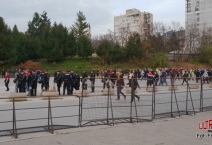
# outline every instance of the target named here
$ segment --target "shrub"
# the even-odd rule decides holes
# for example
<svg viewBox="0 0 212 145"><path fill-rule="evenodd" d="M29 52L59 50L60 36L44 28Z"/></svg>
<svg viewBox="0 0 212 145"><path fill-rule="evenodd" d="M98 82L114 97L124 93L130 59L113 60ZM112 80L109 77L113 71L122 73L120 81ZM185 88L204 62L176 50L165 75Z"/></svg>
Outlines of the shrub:
<svg viewBox="0 0 212 145"><path fill-rule="evenodd" d="M165 67L169 67L169 62L168 58L165 54L161 53L159 53L155 55L152 59L152 64L154 68L160 67L164 68Z"/></svg>
<svg viewBox="0 0 212 145"><path fill-rule="evenodd" d="M33 70L41 70L42 68L42 64L37 62L34 62L30 60L24 63L22 63L18 66L18 70L19 69L28 70L26 69Z"/></svg>

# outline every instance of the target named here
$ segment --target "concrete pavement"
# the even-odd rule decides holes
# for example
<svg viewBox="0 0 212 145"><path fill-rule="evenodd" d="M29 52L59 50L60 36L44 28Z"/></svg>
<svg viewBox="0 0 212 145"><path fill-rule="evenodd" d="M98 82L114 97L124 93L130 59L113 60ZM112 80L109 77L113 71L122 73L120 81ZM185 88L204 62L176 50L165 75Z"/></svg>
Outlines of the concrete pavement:
<svg viewBox="0 0 212 145"><path fill-rule="evenodd" d="M208 131L200 131L198 128L199 122L206 121L204 120L212 119L212 111L208 112L200 113L193 116L183 116L179 118L170 119L156 120L152 122L139 123L129 124L119 124L112 127L107 126L91 127L72 129L56 131L54 135L48 135L40 134L44 137L37 137L27 138L27 135L20 135L20 138L26 138L24 139L20 139L0 142L0 145L101 145L137 145L190 145L211 145L212 141L212 136L208 138ZM196 135L199 134L205 134L205 138L197 138Z"/></svg>

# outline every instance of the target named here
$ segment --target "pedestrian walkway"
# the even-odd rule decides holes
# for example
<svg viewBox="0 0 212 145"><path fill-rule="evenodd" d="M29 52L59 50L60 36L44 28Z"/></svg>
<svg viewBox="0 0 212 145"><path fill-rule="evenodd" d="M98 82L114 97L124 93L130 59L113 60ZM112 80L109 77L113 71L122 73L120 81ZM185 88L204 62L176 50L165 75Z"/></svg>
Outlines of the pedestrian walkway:
<svg viewBox="0 0 212 145"><path fill-rule="evenodd" d="M212 141L212 135L208 138L208 131L199 131L199 123L212 118L212 111L208 112L198 113L197 115L191 116L183 116L179 118L156 120L152 122L139 123L129 124L119 124L114 127L104 126L92 127L80 128L65 130L55 131L55 135L50 135L38 133L39 134L33 134L34 138L28 134L26 135L20 135L18 140L10 140L5 142L5 137L0 138L0 145L113 145L111 144L118 145L211 145ZM205 138L197 138L196 135L199 134L205 134ZM34 137L39 136L41 137Z"/></svg>

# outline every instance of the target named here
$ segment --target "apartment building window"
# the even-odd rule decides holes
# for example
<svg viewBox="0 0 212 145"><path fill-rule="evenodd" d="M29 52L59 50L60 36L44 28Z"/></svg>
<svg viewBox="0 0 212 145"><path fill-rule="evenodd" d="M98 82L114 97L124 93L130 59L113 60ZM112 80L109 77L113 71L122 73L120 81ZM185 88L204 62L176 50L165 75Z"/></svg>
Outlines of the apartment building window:
<svg viewBox="0 0 212 145"><path fill-rule="evenodd" d="M196 3L195 11L199 11L200 3L198 0Z"/></svg>
<svg viewBox="0 0 212 145"><path fill-rule="evenodd" d="M199 16L197 19L197 22L201 21L200 20Z"/></svg>
<svg viewBox="0 0 212 145"><path fill-rule="evenodd" d="M191 3L188 3L187 6L187 12L191 12Z"/></svg>

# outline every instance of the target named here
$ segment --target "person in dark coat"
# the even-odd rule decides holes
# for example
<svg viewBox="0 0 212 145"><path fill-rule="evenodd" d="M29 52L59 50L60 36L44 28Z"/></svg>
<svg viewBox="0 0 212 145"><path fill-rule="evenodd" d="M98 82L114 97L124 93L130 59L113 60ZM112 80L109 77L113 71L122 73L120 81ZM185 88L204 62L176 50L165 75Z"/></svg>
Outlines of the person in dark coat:
<svg viewBox="0 0 212 145"><path fill-rule="evenodd" d="M75 86L75 74L73 70L71 70L70 73L70 95L73 95L73 91Z"/></svg>
<svg viewBox="0 0 212 145"><path fill-rule="evenodd" d="M37 73L33 70L31 74L31 76L29 84L30 88L29 86L30 91L29 94L31 96L36 96L37 94L37 84L38 78Z"/></svg>
<svg viewBox="0 0 212 145"><path fill-rule="evenodd" d="M21 71L21 72L18 83L19 92L25 92L25 88L26 76L24 72L25 71Z"/></svg>
<svg viewBox="0 0 212 145"><path fill-rule="evenodd" d="M80 75L77 73L75 73L75 87L74 85L75 90L79 90L80 86Z"/></svg>
<svg viewBox="0 0 212 145"><path fill-rule="evenodd" d="M114 85L115 85L115 81L117 78L117 76L113 70L111 76L110 74L110 79L113 84ZM114 86L111 87L114 88Z"/></svg>
<svg viewBox="0 0 212 145"><path fill-rule="evenodd" d="M139 102L140 98L140 97L135 94L135 92L138 86L139 90L140 88L140 87L138 83L136 75L135 77L133 72L131 75L132 75L131 79L130 80L129 86L135 91L132 92L134 92L132 96L131 97L131 104L133 101L135 96L138 100Z"/></svg>
<svg viewBox="0 0 212 145"><path fill-rule="evenodd" d="M82 75L82 79L81 80L83 85L82 86L83 90L87 90L87 84L84 83L87 81L88 76L86 71L84 70Z"/></svg>
<svg viewBox="0 0 212 145"><path fill-rule="evenodd" d="M121 71L118 71L116 83L117 89L117 99L115 100L120 100L120 95L121 93L124 97L124 99L126 99L126 95L122 92L122 90L125 84L124 83L123 75L122 75Z"/></svg>
<svg viewBox="0 0 212 145"><path fill-rule="evenodd" d="M68 70L64 75L63 78L63 95L65 95L65 91L67 88L67 95L71 94L70 93L69 90L70 92L70 78L71 80L70 75Z"/></svg>
<svg viewBox="0 0 212 145"><path fill-rule="evenodd" d="M49 86L50 76L48 73L48 71L45 71L44 78L44 84L45 90L49 90Z"/></svg>
<svg viewBox="0 0 212 145"><path fill-rule="evenodd" d="M188 83L188 77L189 75L186 69L185 72L182 77L183 79L183 81L181 85L185 84L184 83L185 81L187 85Z"/></svg>
<svg viewBox="0 0 212 145"><path fill-rule="evenodd" d="M92 89L91 93L93 93L95 88L95 74L93 70L92 69L90 76L90 80L92 83Z"/></svg>
<svg viewBox="0 0 212 145"><path fill-rule="evenodd" d="M196 69L195 71L196 79L196 83L198 83L201 76L200 74L201 74L199 69Z"/></svg>
<svg viewBox="0 0 212 145"><path fill-rule="evenodd" d="M55 82L57 85L57 90L59 94L60 95L61 95L60 90L62 82L62 74L61 76L60 71L57 71L57 73L55 77Z"/></svg>

